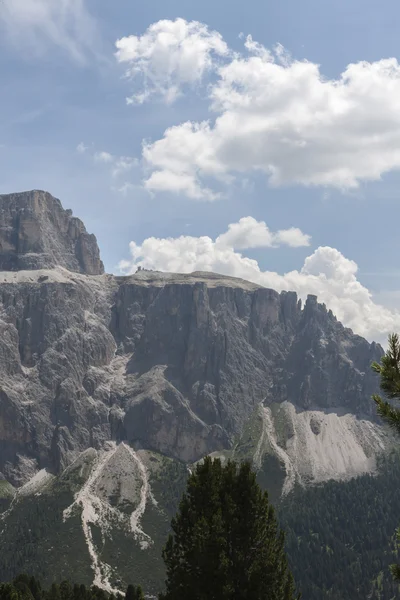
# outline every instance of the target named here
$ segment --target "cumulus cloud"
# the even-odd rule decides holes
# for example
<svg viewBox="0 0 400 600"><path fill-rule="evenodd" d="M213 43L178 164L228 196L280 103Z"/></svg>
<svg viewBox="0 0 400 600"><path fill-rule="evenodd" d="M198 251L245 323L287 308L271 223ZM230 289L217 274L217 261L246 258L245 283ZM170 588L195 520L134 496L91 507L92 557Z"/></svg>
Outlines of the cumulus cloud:
<svg viewBox="0 0 400 600"><path fill-rule="evenodd" d="M202 80L204 74L212 69L214 65L214 57L227 55L229 51L227 46L219 32L210 31L206 25L196 21L189 22L181 18L174 20L161 20L149 26L145 33L140 36L133 35L119 39L116 43L117 50L116 57L118 62L127 66L126 73L127 77L138 83L138 90L128 99L129 103L142 103L154 95L160 96L168 103L173 102L180 94L182 89L188 86L193 86Z"/></svg>
<svg viewBox="0 0 400 600"><path fill-rule="evenodd" d="M86 7L85 0L11 0L2 2L0 13L0 29L9 41L13 42L22 54L30 55L32 51L42 54L47 50L49 45L59 47L76 61L83 62L88 54L92 54L97 42L97 29L96 24Z"/></svg>
<svg viewBox="0 0 400 600"><path fill-rule="evenodd" d="M258 221L251 216L242 218L236 223L228 225L228 231L220 235L216 240L216 246L226 246L238 249L246 249L277 246L283 244L293 247L310 246L311 236L305 234L299 229L293 227L289 229L276 232L271 232L264 221Z"/></svg>
<svg viewBox="0 0 400 600"><path fill-rule="evenodd" d="M342 323L368 339L385 343L388 332L400 329L400 313L386 308L375 303L370 292L357 278L358 265L336 249L329 247L319 247L305 260L301 269L282 274L272 271L263 271L256 260L248 258L231 246L221 243L221 238L233 231L231 240L243 247L247 245L246 239L235 235L237 230L232 225L227 233L214 240L207 236L198 237L184 236L162 239L152 237L144 240L142 244L130 243L130 260L122 261L119 266L121 273L134 273L139 266L149 269L173 272L211 271L245 279L278 291L296 291L303 300L310 294L314 294L331 309ZM263 246L271 245L262 226L258 229L262 232Z"/></svg>
<svg viewBox="0 0 400 600"><path fill-rule="evenodd" d="M212 174L224 180L225 174L218 163L214 162L214 155L209 143L210 128L208 123L195 123L187 122L181 125L169 128L162 139L154 143L144 143L142 155L145 163L152 171L144 184L149 191L161 191L180 192L192 199L201 200L214 200L218 198L219 194L206 187L201 178L204 173Z"/></svg>
<svg viewBox="0 0 400 600"><path fill-rule="evenodd" d="M400 66L395 58L349 64L337 79L324 78L318 64L303 60L293 60L281 45L270 51L249 37L245 41L245 54L235 54L217 68L217 79L209 88L210 107L216 114L215 119L204 122L187 122L168 128L161 139L143 144L143 157L149 170L145 185L150 190L180 192L192 198L209 200L218 197L212 182L229 184L234 177L261 171L272 186L295 184L330 187L346 190L357 188L362 182L380 179L384 173L400 169Z"/></svg>

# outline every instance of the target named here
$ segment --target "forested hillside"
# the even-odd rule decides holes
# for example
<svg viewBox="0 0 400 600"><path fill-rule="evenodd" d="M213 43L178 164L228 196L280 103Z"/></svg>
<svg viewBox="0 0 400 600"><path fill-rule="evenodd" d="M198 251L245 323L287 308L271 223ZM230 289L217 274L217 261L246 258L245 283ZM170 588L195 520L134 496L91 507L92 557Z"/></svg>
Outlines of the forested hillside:
<svg viewBox="0 0 400 600"><path fill-rule="evenodd" d="M5 583L0 583L0 600L117 600L123 600L144 600L144 595L141 587L130 584L127 588L125 594L108 594L103 590L96 586L87 587L83 584L75 583L72 584L66 580L62 581L61 584L53 583L48 589L44 588L39 580L33 576L29 576L25 574L19 574L13 581Z"/></svg>
<svg viewBox="0 0 400 600"><path fill-rule="evenodd" d="M397 554L394 541L394 534L400 519L400 462L398 456L391 455L381 467L381 474L377 476L365 475L345 483L332 482L305 490L296 490L282 503L279 510L281 523L287 534L286 543L295 579L303 595L303 600L364 600L368 598L375 600L388 600L399 597L400 588L393 580L388 566L395 561Z"/></svg>
<svg viewBox="0 0 400 600"><path fill-rule="evenodd" d="M374 476L366 475L344 483L332 482L307 489L296 488L278 507L280 522L287 533L286 544L294 577L304 600L390 600L399 594L398 586L393 582L388 566L396 560L394 540L395 529L399 525L400 505L400 461L398 455L393 454L380 465L380 475ZM0 578L4 581L10 580L21 572L28 572L40 578L45 585L70 577L74 571L80 581L89 585L93 577L87 561L81 561L87 552L83 537L79 535L78 517L64 524L62 518L63 509L70 501L70 490L64 488L61 493L54 495L47 494L26 498L9 527L7 541L0 554ZM140 559L142 578L135 579L138 583L153 582L153 589L161 588L164 575L161 557L161 539L150 555L140 554L135 546L122 538L123 562L128 565ZM170 519L186 483L182 471L181 476L174 475L163 481L161 487L168 496L163 501ZM159 494L157 483L153 482L154 491Z"/></svg>

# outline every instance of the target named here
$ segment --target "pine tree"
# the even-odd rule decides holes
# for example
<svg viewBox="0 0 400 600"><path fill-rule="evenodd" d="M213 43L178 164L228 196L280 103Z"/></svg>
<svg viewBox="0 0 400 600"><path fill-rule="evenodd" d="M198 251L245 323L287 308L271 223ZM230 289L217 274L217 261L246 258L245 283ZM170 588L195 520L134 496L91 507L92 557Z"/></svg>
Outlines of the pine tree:
<svg viewBox="0 0 400 600"><path fill-rule="evenodd" d="M284 534L279 530L273 507L269 503L267 493L262 491L256 481L256 476L249 463L237 464L230 461L223 467L221 461L206 458L189 477L186 493L182 497L177 515L172 521L172 530L163 553L167 571L166 593L159 596L161 600L259 600L293 600L295 596L293 579L289 570L284 548Z"/></svg>
<svg viewBox="0 0 400 600"><path fill-rule="evenodd" d="M20 600L20 595L15 587L10 583L6 583L4 584L0 584L0 600Z"/></svg>
<svg viewBox="0 0 400 600"><path fill-rule="evenodd" d="M380 375L380 387L389 400L400 401L400 340L398 334L389 334L388 343L388 349L382 358L380 364L376 362L372 363L372 369ZM377 411L381 418L389 424L396 432L400 434L400 409L378 395L374 395L373 398L377 406ZM396 580L400 582L400 565L394 563L391 567L391 572ZM400 529L397 534L400 542Z"/></svg>
<svg viewBox="0 0 400 600"><path fill-rule="evenodd" d="M136 587L136 593L135 600L144 600L144 594L142 589L140 585Z"/></svg>
<svg viewBox="0 0 400 600"><path fill-rule="evenodd" d="M14 579L13 584L14 588L18 591L20 598L23 598L25 600L34 600L32 593L29 586L30 582L30 578L25 574L20 574Z"/></svg>
<svg viewBox="0 0 400 600"><path fill-rule="evenodd" d="M29 581L29 587L34 598L34 600L41 600L42 596L42 591L41 586L39 581L35 579L36 578L32 576ZM62 600L69 600L69 598L62 598Z"/></svg>
<svg viewBox="0 0 400 600"><path fill-rule="evenodd" d="M126 591L125 596L125 600L144 600L144 595L141 586L136 587L131 584L129 584Z"/></svg>
<svg viewBox="0 0 400 600"><path fill-rule="evenodd" d="M125 600L136 600L136 592L135 587L131 584L129 584L126 591L125 596Z"/></svg>
<svg viewBox="0 0 400 600"><path fill-rule="evenodd" d="M73 590L71 585L69 581L65 580L61 582L60 587L60 592L61 600L72 600L73 596ZM35 600L37 600L36 597Z"/></svg>

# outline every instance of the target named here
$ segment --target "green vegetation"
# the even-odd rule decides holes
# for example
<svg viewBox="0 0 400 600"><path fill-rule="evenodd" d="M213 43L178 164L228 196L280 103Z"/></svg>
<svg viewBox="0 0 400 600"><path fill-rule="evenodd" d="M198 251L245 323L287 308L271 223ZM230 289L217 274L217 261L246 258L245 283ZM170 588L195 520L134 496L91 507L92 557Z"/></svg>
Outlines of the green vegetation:
<svg viewBox="0 0 400 600"><path fill-rule="evenodd" d="M380 385L382 390L389 400L400 401L400 342L398 334L390 334L388 341L388 350L382 358L380 364L376 363L372 363L372 369L380 375ZM382 399L378 394L373 397L377 407L378 414L400 435L400 409L395 407L389 402ZM400 564L393 564L391 567L392 574L397 581L400 581ZM400 529L397 533L398 540L400 540Z"/></svg>
<svg viewBox="0 0 400 600"><path fill-rule="evenodd" d="M55 581L77 579L89 586L93 579L90 557L83 533L79 507L74 511L73 516L64 521L62 512L73 502L74 494L80 489L90 474L95 453L87 451L78 462L72 465L60 476L55 478L41 490L39 495L20 496L0 527L0 580L11 581L18 573L27 572L39 577L44 585L49 586ZM149 593L158 593L165 578L165 567L161 555L162 549L170 530L170 522L186 485L188 473L186 465L155 453L149 457L153 467L150 479L152 493L158 504L149 501L141 521L142 527L154 542L144 552L130 531L113 523L109 534L103 541L99 527L92 525L92 532L101 560L115 567L116 577L111 576L111 583L117 587L130 581L140 581ZM0 508L3 513L10 505L11 497L6 498ZM135 508L130 505L125 508L130 513Z"/></svg>
<svg viewBox="0 0 400 600"><path fill-rule="evenodd" d="M292 573L304 600L391 600L400 596L399 585L390 577L389 566L398 560L395 532L400 512L400 458L394 453L381 462L378 476L366 475L347 482L332 482L306 489L297 487L284 501L278 502L278 493L281 487L282 465L271 455L265 455L256 480L277 506L280 526L286 531L286 548ZM20 497L0 526L0 581L11 581L18 573L27 572L39 577L44 587L67 580L77 580L89 587L93 579L88 550L83 536L79 508L69 520L63 521L63 510L71 504L74 494L89 476L92 457L88 453L87 460L51 481L38 495ZM131 581L140 582L148 593L156 594L162 588L165 577L165 566L162 559L162 548L170 532L170 522L187 484L188 472L186 465L165 457L155 454L149 459L152 466L150 482L152 493L159 504L148 503L140 524L154 542L147 550L141 550L132 533L113 526L101 550L101 560L115 567L115 577L110 577L113 587L125 586ZM93 527L95 538L99 537L97 528Z"/></svg>
<svg viewBox="0 0 400 600"><path fill-rule="evenodd" d="M295 596L293 579L289 570L284 548L284 534L279 529L273 508L269 503L267 493L262 491L248 461L239 465L229 460L224 467L219 459L213 460L207 457L188 478L187 489L182 498L177 515L172 521L172 530L163 553L167 569L166 593L159 597L163 600L201 600L206 599L230 600L234 598L253 600L293 600Z"/></svg>
<svg viewBox="0 0 400 600"><path fill-rule="evenodd" d="M233 458L238 461L247 460L252 460L255 451L262 434L263 424L259 410L257 408L245 424L241 435L234 445L232 451L228 454L228 458Z"/></svg>
<svg viewBox="0 0 400 600"><path fill-rule="evenodd" d="M400 587L390 576L389 567L397 555L394 534L400 512L400 461L398 455L393 454L380 465L380 475L365 475L344 483L332 481L322 485L305 489L297 489L279 505L279 522L286 532L286 547L293 574L305 600L389 600L399 597Z"/></svg>
<svg viewBox="0 0 400 600"><path fill-rule="evenodd" d="M89 584L92 578L89 556L81 527L79 514L63 523L63 511L73 500L73 492L62 482L57 482L57 489L51 487L39 496L29 496L21 498L2 524L0 562L0 579L8 582L20 572L29 572L42 580L45 585L49 585L55 580L69 579L76 578Z"/></svg>
<svg viewBox="0 0 400 600"><path fill-rule="evenodd" d="M95 586L88 588L83 584L72 584L67 580L62 581L60 585L54 583L47 589L43 589L40 582L37 578L23 574L17 576L12 582L0 584L0 600L122 600L123 596L120 594L115 595L106 593L105 591ZM144 595L141 587L130 584L127 588L124 598L126 600L144 600Z"/></svg>

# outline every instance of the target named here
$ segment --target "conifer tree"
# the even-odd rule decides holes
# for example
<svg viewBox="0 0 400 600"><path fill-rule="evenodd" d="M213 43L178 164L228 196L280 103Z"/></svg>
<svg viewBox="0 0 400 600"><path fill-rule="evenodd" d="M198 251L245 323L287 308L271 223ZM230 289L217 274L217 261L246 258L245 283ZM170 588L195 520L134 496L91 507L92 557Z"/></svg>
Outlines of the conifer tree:
<svg viewBox="0 0 400 600"><path fill-rule="evenodd" d="M144 595L141 586L139 586L135 587L134 585L130 584L129 584L126 591L125 596L125 600L144 600Z"/></svg>
<svg viewBox="0 0 400 600"><path fill-rule="evenodd" d="M1 600L20 600L20 594L19 594L17 589L10 583L3 583L5 584L0 584L0 596Z"/></svg>
<svg viewBox="0 0 400 600"><path fill-rule="evenodd" d="M393 404L389 400L396 402L400 400L400 340L398 334L393 333L389 335L388 342L388 349L382 358L380 363L376 362L372 363L372 369L380 375L380 386L388 400L387 400L382 399L380 395L374 395L373 398L377 406L377 411L381 418L385 421L400 435L400 409ZM394 563L391 567L391 572L396 580L400 582L400 565ZM400 541L400 529L397 533L398 540Z"/></svg>
<svg viewBox="0 0 400 600"><path fill-rule="evenodd" d="M71 585L69 581L65 580L61 582L60 587L60 592L61 600L72 600L73 596L73 590ZM35 600L39 600L36 598L35 596Z"/></svg>
<svg viewBox="0 0 400 600"><path fill-rule="evenodd" d="M294 582L289 570L284 548L284 534L279 530L273 507L269 503L267 493L262 491L256 481L256 476L249 463L237 464L230 461L224 467L219 459L206 458L190 476L176 516L172 521L172 530L163 553L167 571L166 593L159 596L161 600L241 600L293 600L295 596Z"/></svg>
<svg viewBox="0 0 400 600"><path fill-rule="evenodd" d="M144 594L141 586L140 585L136 587L136 595L135 600L144 600Z"/></svg>
<svg viewBox="0 0 400 600"><path fill-rule="evenodd" d="M34 600L41 600L42 598L42 591L41 587L40 582L35 579L36 578L32 576L29 581L29 587L34 598ZM69 598L62 598L62 600L69 600Z"/></svg>
<svg viewBox="0 0 400 600"><path fill-rule="evenodd" d="M129 584L126 591L125 596L125 600L136 600L136 592L135 587L131 584Z"/></svg>

